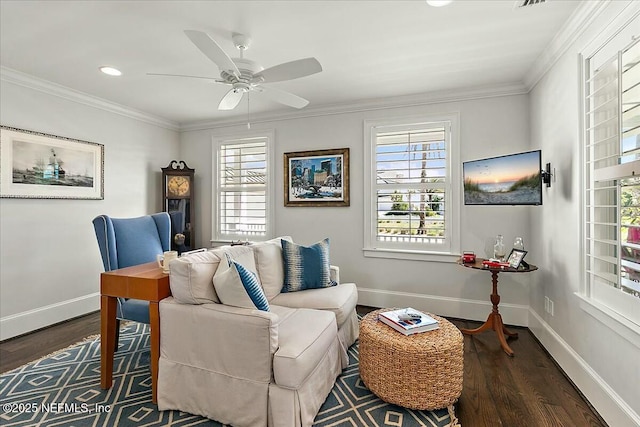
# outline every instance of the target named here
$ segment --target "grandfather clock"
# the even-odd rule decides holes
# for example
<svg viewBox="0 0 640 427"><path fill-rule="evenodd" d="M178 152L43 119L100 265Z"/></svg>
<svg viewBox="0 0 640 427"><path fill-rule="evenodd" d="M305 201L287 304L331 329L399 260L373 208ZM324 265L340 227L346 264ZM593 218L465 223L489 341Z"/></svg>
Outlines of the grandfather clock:
<svg viewBox="0 0 640 427"><path fill-rule="evenodd" d="M194 209L193 200L195 195L194 190L194 177L195 169L189 168L184 161L180 161L172 160L168 166L162 169L163 193L163 207L164 211L168 212L171 218L171 244L172 250L176 250L180 253L193 249L194 243Z"/></svg>

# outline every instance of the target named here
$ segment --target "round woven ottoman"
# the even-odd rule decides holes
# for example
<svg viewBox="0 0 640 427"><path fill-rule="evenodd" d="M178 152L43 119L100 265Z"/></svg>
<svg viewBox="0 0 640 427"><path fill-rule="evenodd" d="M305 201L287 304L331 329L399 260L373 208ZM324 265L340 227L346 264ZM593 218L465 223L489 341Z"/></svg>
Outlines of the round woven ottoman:
<svg viewBox="0 0 640 427"><path fill-rule="evenodd" d="M419 410L432 410L447 407L455 403L461 394L463 382L463 337L461 332L452 324L445 319L435 315L429 314L439 322L439 329L406 336L383 323L377 320L378 313L391 309L382 309L368 313L360 323L359 351L360 375L366 386L376 395L384 401L404 407Z"/></svg>

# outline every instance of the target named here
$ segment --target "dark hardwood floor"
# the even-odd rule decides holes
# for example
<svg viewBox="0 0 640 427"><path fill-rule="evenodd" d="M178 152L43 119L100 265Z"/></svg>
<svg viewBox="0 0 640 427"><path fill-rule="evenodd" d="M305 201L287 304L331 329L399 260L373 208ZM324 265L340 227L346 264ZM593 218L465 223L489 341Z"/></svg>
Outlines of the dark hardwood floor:
<svg viewBox="0 0 640 427"><path fill-rule="evenodd" d="M502 350L494 333L488 332L470 337L464 336L464 378L462 394L456 406L456 413L462 427L494 427L498 426L513 427L606 427L606 424L590 406L527 328L509 327L519 333L519 338L508 342L515 353L514 357L507 356ZM100 316L97 312L19 337L0 342L0 372L4 373L31 361L73 344L87 336L100 333ZM449 318L458 328L476 328L482 323ZM365 314L374 308L358 306L358 313Z"/></svg>
<svg viewBox="0 0 640 427"><path fill-rule="evenodd" d="M91 335L100 334L100 312L95 312L90 314L35 331L31 333L0 342L0 374L11 370L56 351L67 347Z"/></svg>
<svg viewBox="0 0 640 427"><path fill-rule="evenodd" d="M477 335L464 337L464 359L465 369L462 394L457 407L457 412L462 426L561 426L572 427L603 426L607 425L593 409L529 330L521 327L508 327L519 334L519 338L509 340L509 345L515 353L514 357L509 357L501 348L494 332L490 331ZM478 328L482 323L455 319L449 319L459 328Z"/></svg>
<svg viewBox="0 0 640 427"><path fill-rule="evenodd" d="M456 406L456 414L462 427L606 427L607 425L593 409L527 328L508 326L511 331L518 332L519 338L507 341L516 355L510 358L501 348L495 333L491 331L472 336L464 336L464 374L462 394ZM483 322L468 321L448 318L456 327L472 329L479 327ZM358 306L358 313L364 315L375 308Z"/></svg>

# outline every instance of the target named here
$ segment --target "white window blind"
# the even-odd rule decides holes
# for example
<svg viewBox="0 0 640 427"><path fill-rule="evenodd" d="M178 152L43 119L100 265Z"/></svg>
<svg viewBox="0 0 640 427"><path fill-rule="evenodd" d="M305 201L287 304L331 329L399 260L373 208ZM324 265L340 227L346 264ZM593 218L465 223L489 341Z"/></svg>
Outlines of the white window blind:
<svg viewBox="0 0 640 427"><path fill-rule="evenodd" d="M244 139L221 141L218 146L217 176L214 180L217 188L217 201L216 205L217 215L216 239L220 240L231 239L249 239L267 236L268 204L268 137L254 137Z"/></svg>
<svg viewBox="0 0 640 427"><path fill-rule="evenodd" d="M640 306L640 163L640 43L636 41L603 62L597 56L586 59L585 66L586 76L585 155L585 260L587 285L590 296L599 300L625 317L640 325L640 317L637 311Z"/></svg>
<svg viewBox="0 0 640 427"><path fill-rule="evenodd" d="M452 252L453 205L451 191L451 122L446 121L414 123L396 125L375 125L371 127L370 155L371 165L369 173L371 197L368 238L364 246L372 249L385 249L448 253Z"/></svg>

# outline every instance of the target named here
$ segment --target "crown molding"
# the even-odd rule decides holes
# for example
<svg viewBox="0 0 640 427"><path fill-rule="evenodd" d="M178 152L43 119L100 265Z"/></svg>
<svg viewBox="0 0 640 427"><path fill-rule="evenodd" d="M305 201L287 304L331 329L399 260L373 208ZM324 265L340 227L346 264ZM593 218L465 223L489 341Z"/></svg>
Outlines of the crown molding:
<svg viewBox="0 0 640 427"><path fill-rule="evenodd" d="M251 124L266 123L277 121L326 116L380 110L422 106L451 102L455 102L506 96L525 94L529 92L524 84L517 82L506 84L437 91L411 95L363 100L356 102L323 105L292 112L288 111L284 112L261 113L253 115L250 120ZM182 123L179 130L183 132L223 128L241 125L246 125L247 121L240 116L221 120L206 120Z"/></svg>
<svg viewBox="0 0 640 427"><path fill-rule="evenodd" d="M117 114L174 131L179 131L180 127L178 123L138 110L115 103L48 81L27 74L19 71L2 66L0 66L0 80L48 94L74 102Z"/></svg>
<svg viewBox="0 0 640 427"><path fill-rule="evenodd" d="M602 13L611 0L583 1L559 32L536 60L533 66L522 82L509 83L500 85L437 91L405 96L371 99L339 104L328 104L297 111L268 112L255 114L251 120L253 124L313 117L408 107L522 94L529 92L578 38L589 24ZM117 114L174 131L193 131L228 127L246 124L246 120L238 116L219 120L211 119L179 123L94 96L2 66L0 66L0 80L25 87L75 102Z"/></svg>
<svg viewBox="0 0 640 427"><path fill-rule="evenodd" d="M323 105L298 111L267 112L254 115L251 120L253 124L322 116L428 105L442 103L524 94L529 91L523 83L516 82L504 84L458 89L444 90L411 95L363 100L356 102ZM178 123L115 103L48 81L27 74L4 66L0 66L0 80L52 95L85 105L121 115L168 129L176 131L193 131L228 127L246 124L246 120L240 116L219 120L206 120L190 122Z"/></svg>
<svg viewBox="0 0 640 427"><path fill-rule="evenodd" d="M612 0L600 0L598 1L583 1L574 12L568 20L536 60L531 68L524 78L524 83L529 91L539 82L578 38L592 21L598 17L610 2Z"/></svg>

